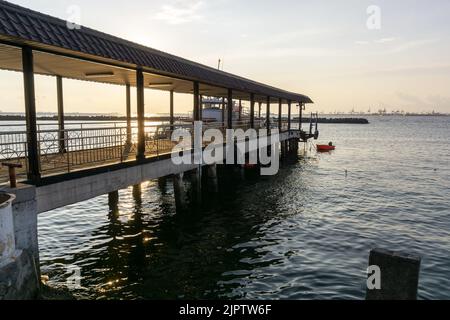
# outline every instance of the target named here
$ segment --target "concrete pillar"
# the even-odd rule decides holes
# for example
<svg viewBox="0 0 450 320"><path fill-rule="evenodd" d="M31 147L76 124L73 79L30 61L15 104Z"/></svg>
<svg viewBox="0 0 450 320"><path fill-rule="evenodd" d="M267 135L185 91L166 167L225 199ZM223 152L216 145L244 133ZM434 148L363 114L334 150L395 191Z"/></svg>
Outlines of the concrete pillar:
<svg viewBox="0 0 450 320"><path fill-rule="evenodd" d="M207 166L207 170L208 184L211 189L212 187L212 191L216 193L217 191L218 193L218 184L217 169L217 165L215 164Z"/></svg>
<svg viewBox="0 0 450 320"><path fill-rule="evenodd" d="M240 175L241 180L245 180L245 165L238 165L238 167Z"/></svg>
<svg viewBox="0 0 450 320"><path fill-rule="evenodd" d="M15 246L15 250L12 258L0 259L0 300L5 299L29 299L36 298L40 285L39 254L37 227L37 214L36 191L35 186L29 185L19 185L15 189L7 188L3 189L7 193L15 195L15 198L12 203L12 215Z"/></svg>
<svg viewBox="0 0 450 320"><path fill-rule="evenodd" d="M108 201L109 213L113 215L117 215L119 210L118 211L119 193L118 191L116 191L108 193Z"/></svg>
<svg viewBox="0 0 450 320"><path fill-rule="evenodd" d="M166 186L167 184L167 182L166 177L162 177L158 178L158 186L162 194L165 194L167 190Z"/></svg>
<svg viewBox="0 0 450 320"><path fill-rule="evenodd" d="M191 175L192 191L192 198L195 199L196 203L199 204L202 202L202 190L201 186L202 180L202 168L200 165L198 168L194 170L193 174Z"/></svg>
<svg viewBox="0 0 450 320"><path fill-rule="evenodd" d="M2 193L0 195L0 260L5 259L11 258L15 251L15 239L13 218L12 207L12 203L15 199L15 195Z"/></svg>
<svg viewBox="0 0 450 320"><path fill-rule="evenodd" d="M172 179L173 181L174 193L176 205L176 210L181 210L185 209L186 205L185 185L183 181L184 173L179 173L181 174L175 174Z"/></svg>
<svg viewBox="0 0 450 320"><path fill-rule="evenodd" d="M375 249L370 252L366 299L369 300L416 300L417 296L421 259L421 258L414 255L380 249ZM374 287L369 287L369 285Z"/></svg>
<svg viewBox="0 0 450 320"><path fill-rule="evenodd" d="M287 154L287 145L286 141L282 141L281 144L281 154L282 158L286 158Z"/></svg>
<svg viewBox="0 0 450 320"><path fill-rule="evenodd" d="M132 192L133 198L135 202L137 210L138 208L139 210L142 204L142 193L141 184L135 184L137 185L133 185Z"/></svg>

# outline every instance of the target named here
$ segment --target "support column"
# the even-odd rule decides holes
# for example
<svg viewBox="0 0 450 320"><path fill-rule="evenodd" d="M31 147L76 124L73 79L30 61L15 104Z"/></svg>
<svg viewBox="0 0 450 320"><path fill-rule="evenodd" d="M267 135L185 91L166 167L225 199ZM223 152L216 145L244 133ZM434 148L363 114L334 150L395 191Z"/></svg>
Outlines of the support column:
<svg viewBox="0 0 450 320"><path fill-rule="evenodd" d="M57 94L58 128L58 136L59 152L61 153L65 153L66 151L65 141L64 122L64 109L63 88L63 84L62 77L58 75L57 77L56 75L57 85Z"/></svg>
<svg viewBox="0 0 450 320"><path fill-rule="evenodd" d="M108 201L109 213L114 216L115 215L117 215L119 210L118 211L119 193L118 191L115 191L113 192L108 193Z"/></svg>
<svg viewBox="0 0 450 320"><path fill-rule="evenodd" d="M301 131L302 127L302 117L303 109L303 105L300 101L299 104L299 110L300 108L299 113L299 131Z"/></svg>
<svg viewBox="0 0 450 320"><path fill-rule="evenodd" d="M166 178L165 176L163 177L158 178L158 186L162 194L165 194L166 192L166 186L167 180L166 182Z"/></svg>
<svg viewBox="0 0 450 320"><path fill-rule="evenodd" d="M288 131L292 130L291 129L291 102L289 99L288 104Z"/></svg>
<svg viewBox="0 0 450 320"><path fill-rule="evenodd" d="M227 127L228 129L232 129L233 125L233 93L232 89L228 89L227 109Z"/></svg>
<svg viewBox="0 0 450 320"><path fill-rule="evenodd" d="M199 106L200 120L204 119L203 118L203 102L202 104L203 99L203 95L199 95Z"/></svg>
<svg viewBox="0 0 450 320"><path fill-rule="evenodd" d="M283 141L280 143L281 147L281 156L284 160L286 158L287 152L287 146L286 141Z"/></svg>
<svg viewBox="0 0 450 320"><path fill-rule="evenodd" d="M267 97L266 114L266 127L269 131L270 129L270 119L271 121L270 116L270 97Z"/></svg>
<svg viewBox="0 0 450 320"><path fill-rule="evenodd" d="M24 47L22 50L22 59L24 82L24 93L26 120L27 136L28 168L27 176L30 181L37 183L40 179L39 156L36 119L35 89L34 84L34 66L32 49L28 47Z"/></svg>
<svg viewBox="0 0 450 320"><path fill-rule="evenodd" d="M193 182L195 197L197 205L201 204L202 200L202 168L200 165L195 171L193 177Z"/></svg>
<svg viewBox="0 0 450 320"><path fill-rule="evenodd" d="M186 205L186 201L185 188L183 180L184 173L179 173L181 174L177 174L173 175L173 184L174 192L176 207L177 210L181 210L185 209Z"/></svg>
<svg viewBox="0 0 450 320"><path fill-rule="evenodd" d="M137 90L137 111L138 133L137 158L137 160L141 160L145 159L145 118L144 95L144 77L142 69L138 69L136 74L137 78L136 80Z"/></svg>
<svg viewBox="0 0 450 320"><path fill-rule="evenodd" d="M217 165L215 164L211 165L210 164L207 168L208 185L211 187L213 192L218 192L218 184L217 169Z"/></svg>
<svg viewBox="0 0 450 320"><path fill-rule="evenodd" d="M170 130L173 131L174 129L174 92L172 89L170 92L170 121L169 119L170 125Z"/></svg>
<svg viewBox="0 0 450 320"><path fill-rule="evenodd" d="M222 123L224 127L225 125L225 107L226 109L225 99L226 98L222 97Z"/></svg>
<svg viewBox="0 0 450 320"><path fill-rule="evenodd" d="M250 96L250 127L253 128L255 127L254 118L255 118L254 115L255 109L254 111L255 103L254 95L253 92Z"/></svg>
<svg viewBox="0 0 450 320"><path fill-rule="evenodd" d="M282 130L282 100L280 97L279 101L278 112L278 124L279 132L283 131Z"/></svg>
<svg viewBox="0 0 450 320"><path fill-rule="evenodd" d="M199 83L198 82L194 82L193 85L193 120L195 121L199 121L201 120L200 107L199 85Z"/></svg>
<svg viewBox="0 0 450 320"><path fill-rule="evenodd" d="M262 104L263 103L259 102L259 108L258 117L260 121L261 119L261 114L262 108Z"/></svg>
<svg viewBox="0 0 450 320"><path fill-rule="evenodd" d="M40 273L37 216L36 187L31 185L23 185L19 184L16 188L5 188L4 191L9 194L14 194L15 198L12 202L12 207L8 207L12 212L14 234L15 250L12 257L5 257L0 264L0 300L4 299L9 300L36 299L40 286ZM8 204L2 202L2 211L7 210ZM5 211L0 214L5 214Z"/></svg>
<svg viewBox="0 0 450 320"><path fill-rule="evenodd" d="M129 145L131 142L132 138L131 119L131 98L130 85L128 84L126 84L126 112L127 132L127 138L126 143Z"/></svg>
<svg viewBox="0 0 450 320"><path fill-rule="evenodd" d="M239 99L239 114L238 121L242 121L242 101L243 100Z"/></svg>
<svg viewBox="0 0 450 320"><path fill-rule="evenodd" d="M401 252L397 252L381 249L375 249L370 252L366 296L366 300L417 300L418 287L421 261L421 257L413 254Z"/></svg>

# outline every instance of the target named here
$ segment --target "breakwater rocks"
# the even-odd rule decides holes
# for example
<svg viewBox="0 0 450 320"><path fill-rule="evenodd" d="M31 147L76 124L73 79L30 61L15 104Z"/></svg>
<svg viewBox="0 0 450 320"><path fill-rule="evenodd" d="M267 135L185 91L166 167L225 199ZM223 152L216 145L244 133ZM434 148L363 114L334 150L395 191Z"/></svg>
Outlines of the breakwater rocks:
<svg viewBox="0 0 450 320"><path fill-rule="evenodd" d="M362 118L318 118L318 123L342 124L369 124L369 123L368 119ZM302 121L304 123L308 123L310 122L310 118L303 118ZM315 122L315 119L313 119L313 122ZM298 118L295 120L298 121Z"/></svg>

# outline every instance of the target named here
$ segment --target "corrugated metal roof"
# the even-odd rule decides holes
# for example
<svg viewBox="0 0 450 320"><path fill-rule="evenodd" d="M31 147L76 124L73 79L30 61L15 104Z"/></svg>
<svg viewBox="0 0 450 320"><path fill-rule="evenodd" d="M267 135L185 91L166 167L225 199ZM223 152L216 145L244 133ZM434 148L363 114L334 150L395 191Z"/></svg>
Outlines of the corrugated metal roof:
<svg viewBox="0 0 450 320"><path fill-rule="evenodd" d="M167 75L178 76L184 79L189 79L224 88L230 88L244 92L306 103L313 103L309 97L279 89L203 65L163 52L84 27L80 29L68 29L66 21L47 15L4 1L0 1L0 34L19 43L26 41L53 47L69 50L75 54L80 53L100 57L155 70Z"/></svg>

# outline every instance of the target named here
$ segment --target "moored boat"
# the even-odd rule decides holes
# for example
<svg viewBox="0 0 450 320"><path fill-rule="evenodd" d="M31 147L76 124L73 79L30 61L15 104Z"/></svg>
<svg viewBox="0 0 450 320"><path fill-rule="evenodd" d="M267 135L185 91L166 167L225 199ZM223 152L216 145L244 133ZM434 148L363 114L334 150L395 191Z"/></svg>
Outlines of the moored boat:
<svg viewBox="0 0 450 320"><path fill-rule="evenodd" d="M336 147L332 145L316 145L318 153L319 152L326 152L330 151L335 150Z"/></svg>

